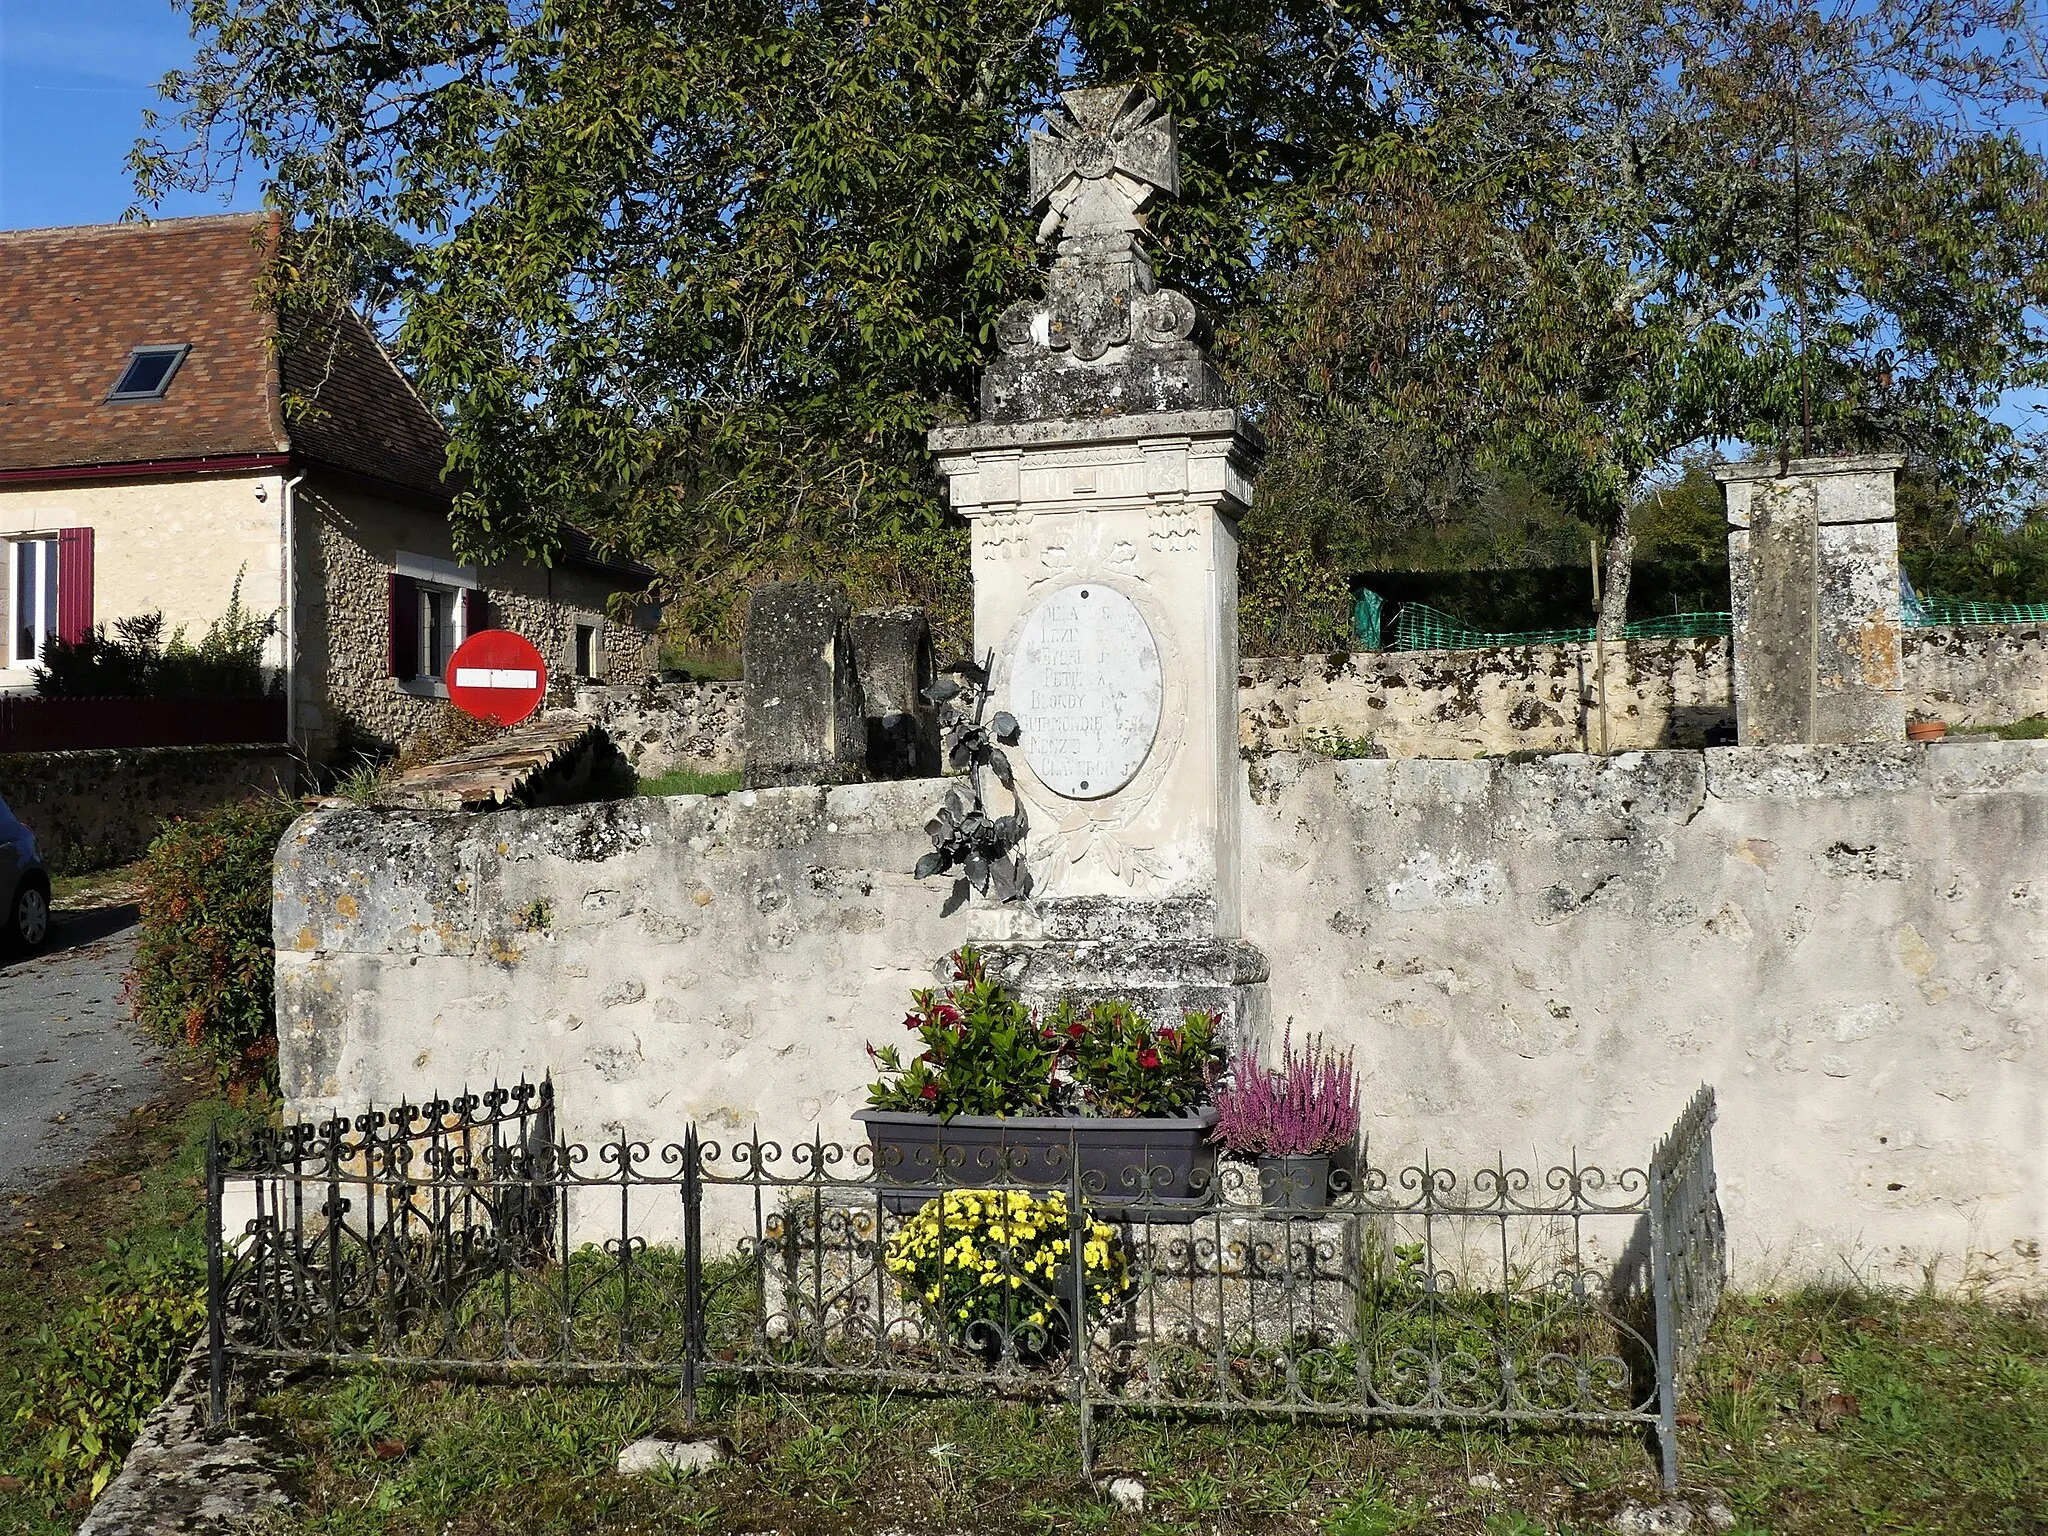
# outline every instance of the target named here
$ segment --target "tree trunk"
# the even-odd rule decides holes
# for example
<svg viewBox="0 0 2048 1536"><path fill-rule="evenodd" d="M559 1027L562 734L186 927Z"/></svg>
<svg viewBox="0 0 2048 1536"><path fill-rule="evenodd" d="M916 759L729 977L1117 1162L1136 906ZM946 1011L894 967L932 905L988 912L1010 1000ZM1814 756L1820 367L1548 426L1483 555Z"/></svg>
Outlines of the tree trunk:
<svg viewBox="0 0 2048 1536"><path fill-rule="evenodd" d="M1598 632L1603 639L1620 640L1626 620L1633 562L1634 544L1628 507L1624 504L1618 511L1605 550L1600 609L1597 620Z"/></svg>

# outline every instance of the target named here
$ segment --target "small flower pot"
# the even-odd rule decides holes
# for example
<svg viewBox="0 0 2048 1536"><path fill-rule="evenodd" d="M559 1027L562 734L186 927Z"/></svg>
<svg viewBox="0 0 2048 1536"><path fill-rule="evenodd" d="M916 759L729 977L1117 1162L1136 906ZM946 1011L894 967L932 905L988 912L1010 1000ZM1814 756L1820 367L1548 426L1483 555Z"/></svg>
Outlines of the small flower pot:
<svg viewBox="0 0 2048 1536"><path fill-rule="evenodd" d="M1913 721L1906 726L1906 733L1908 742L1930 742L1940 740L1945 736L1947 728L1945 721Z"/></svg>
<svg viewBox="0 0 2048 1536"><path fill-rule="evenodd" d="M1257 1163L1262 1205L1268 1211L1300 1212L1320 1209L1328 1204L1332 1158L1327 1154L1316 1155L1260 1156Z"/></svg>

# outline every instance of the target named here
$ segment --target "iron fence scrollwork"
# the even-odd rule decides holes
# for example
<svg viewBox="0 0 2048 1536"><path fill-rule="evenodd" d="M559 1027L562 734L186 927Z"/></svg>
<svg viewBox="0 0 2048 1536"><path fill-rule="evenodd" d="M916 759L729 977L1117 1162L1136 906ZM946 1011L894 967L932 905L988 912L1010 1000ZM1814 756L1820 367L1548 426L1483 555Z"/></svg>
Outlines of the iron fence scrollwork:
<svg viewBox="0 0 2048 1536"><path fill-rule="evenodd" d="M937 1143L920 1169L878 1168L870 1145L686 1137L658 1148L623 1136L592 1148L558 1137L553 1084L523 1084L276 1131L208 1150L208 1290L213 1412L224 1412L227 1375L239 1363L365 1365L466 1378L673 1378L693 1421L706 1383L721 1379L862 1389L881 1386L1068 1402L1088 1464L1099 1413L1281 1414L1306 1419L1629 1427L1655 1438L1666 1486L1678 1479L1678 1398L1711 1324L1725 1276L1725 1237L1713 1166L1714 1094L1701 1087L1644 1167L1611 1172L1576 1161L1536 1171L1498 1161L1466 1177L1430 1162L1382 1168L1366 1149L1338 1163L1317 1200L1266 1209L1253 1171L1224 1164L1197 1203L1147 1199L1187 1170L1128 1169L1111 1211L1103 1172L1069 1143L1019 1159ZM906 1171L930 1198L905 1201Z"/></svg>

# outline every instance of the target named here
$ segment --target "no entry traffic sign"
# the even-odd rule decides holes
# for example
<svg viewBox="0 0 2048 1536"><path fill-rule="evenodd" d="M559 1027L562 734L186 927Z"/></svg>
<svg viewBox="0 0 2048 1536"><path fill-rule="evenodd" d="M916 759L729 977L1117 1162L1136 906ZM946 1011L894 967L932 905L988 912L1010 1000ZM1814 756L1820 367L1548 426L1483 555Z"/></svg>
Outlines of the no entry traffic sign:
<svg viewBox="0 0 2048 1536"><path fill-rule="evenodd" d="M539 650L523 636L507 631L489 628L467 637L450 659L446 677L450 698L456 707L477 718L501 725L514 725L528 718L538 707L546 691L547 669Z"/></svg>

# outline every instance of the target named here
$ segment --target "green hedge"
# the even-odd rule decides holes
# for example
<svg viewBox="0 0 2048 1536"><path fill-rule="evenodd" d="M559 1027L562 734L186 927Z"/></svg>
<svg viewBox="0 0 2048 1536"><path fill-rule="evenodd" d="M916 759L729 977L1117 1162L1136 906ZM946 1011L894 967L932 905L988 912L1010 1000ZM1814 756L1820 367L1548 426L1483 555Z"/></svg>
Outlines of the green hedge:
<svg viewBox="0 0 2048 1536"><path fill-rule="evenodd" d="M274 953L271 925L272 867L275 848L299 809L295 802L266 797L227 805L195 818L167 823L145 856L141 885L141 925L129 996L135 1016L156 1039L188 1048L208 1061L224 1082L274 1082L276 1043L273 986Z"/></svg>

